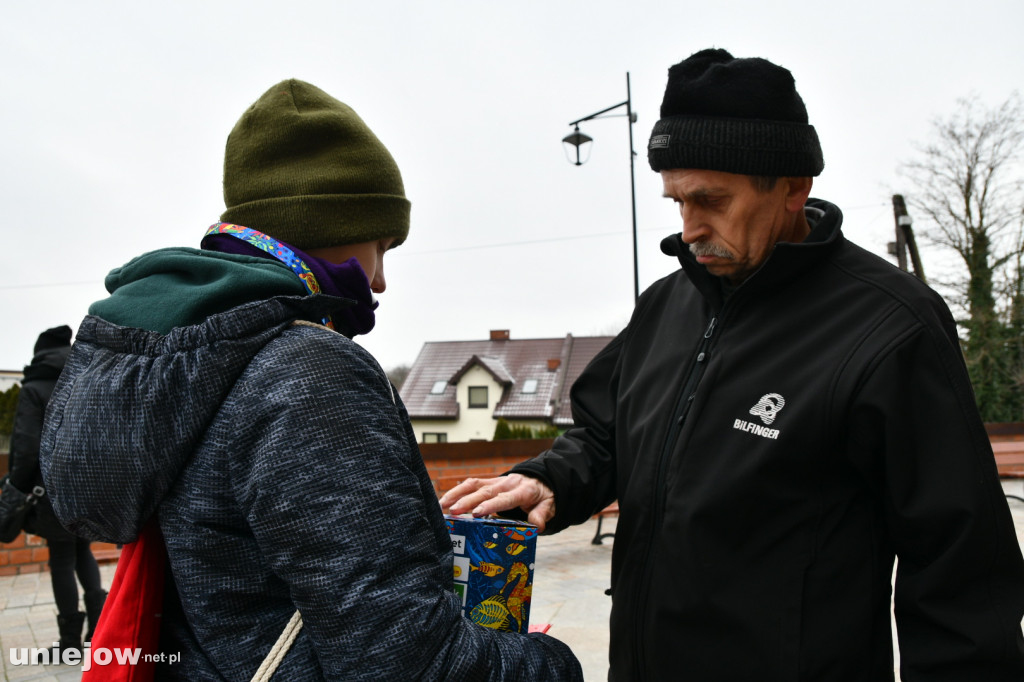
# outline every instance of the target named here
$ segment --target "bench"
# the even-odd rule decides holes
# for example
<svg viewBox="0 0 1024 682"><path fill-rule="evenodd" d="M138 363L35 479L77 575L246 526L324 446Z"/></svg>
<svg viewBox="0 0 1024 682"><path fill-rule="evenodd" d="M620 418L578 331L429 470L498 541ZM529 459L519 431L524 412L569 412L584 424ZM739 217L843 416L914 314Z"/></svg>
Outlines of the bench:
<svg viewBox="0 0 1024 682"><path fill-rule="evenodd" d="M1015 479L1024 478L1024 441L1018 440L992 442L992 446L997 466L998 473L1001 478L1011 478ZM1024 502L1024 498L1019 496L1007 493L1006 498Z"/></svg>
<svg viewBox="0 0 1024 682"><path fill-rule="evenodd" d="M616 501L606 507L594 515L598 520L598 525L594 537L591 542L595 545L603 545L603 539L614 537L614 533L602 533L601 531L603 518L606 516L618 516L619 512L618 502Z"/></svg>
<svg viewBox="0 0 1024 682"><path fill-rule="evenodd" d="M992 443L999 476L1009 478L1024 478L1024 441L1001 441Z"/></svg>

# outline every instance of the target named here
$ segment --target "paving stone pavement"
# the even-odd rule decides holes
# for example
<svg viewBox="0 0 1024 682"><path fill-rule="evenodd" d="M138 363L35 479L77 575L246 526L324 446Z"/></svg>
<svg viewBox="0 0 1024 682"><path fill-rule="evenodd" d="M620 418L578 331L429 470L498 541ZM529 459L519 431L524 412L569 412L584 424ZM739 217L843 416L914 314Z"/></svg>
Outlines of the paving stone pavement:
<svg viewBox="0 0 1024 682"><path fill-rule="evenodd" d="M27 649L50 647L59 639L56 618L56 613L49 572L41 572L0 577L0 670L3 680L14 682L69 682L81 680L80 666L60 665L13 665L11 652ZM115 568L114 564L100 566L103 586L109 587Z"/></svg>
<svg viewBox="0 0 1024 682"><path fill-rule="evenodd" d="M533 624L550 623L550 634L567 643L582 662L586 682L602 682L607 679L608 618L612 601L603 593L609 586L612 539L606 539L602 545L590 544L596 528L595 520L555 535L539 537L533 598L530 619ZM70 682L80 680L80 667L60 665L11 665L11 649L47 647L57 640L56 612L47 572L0 577L0 672L3 680L14 682ZM1024 503L1010 500L1018 538L1024 548ZM114 571L114 565L101 566L104 587L109 587ZM606 519L603 530L614 531L616 519Z"/></svg>

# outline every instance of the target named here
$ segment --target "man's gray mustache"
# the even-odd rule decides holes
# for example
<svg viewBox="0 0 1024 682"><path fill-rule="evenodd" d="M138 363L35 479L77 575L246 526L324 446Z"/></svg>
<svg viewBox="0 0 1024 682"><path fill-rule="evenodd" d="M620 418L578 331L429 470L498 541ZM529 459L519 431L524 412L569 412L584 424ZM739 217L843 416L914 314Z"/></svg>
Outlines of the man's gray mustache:
<svg viewBox="0 0 1024 682"><path fill-rule="evenodd" d="M725 248L716 244L707 242L696 242L689 245L689 249L694 256L698 257L705 256L709 256L721 258L732 259L734 255Z"/></svg>

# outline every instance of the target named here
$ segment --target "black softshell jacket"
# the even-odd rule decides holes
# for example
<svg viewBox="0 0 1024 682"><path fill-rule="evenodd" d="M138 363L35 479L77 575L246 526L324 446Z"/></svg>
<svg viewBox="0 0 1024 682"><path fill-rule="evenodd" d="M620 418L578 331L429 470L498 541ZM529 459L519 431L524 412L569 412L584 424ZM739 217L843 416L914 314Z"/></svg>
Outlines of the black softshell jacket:
<svg viewBox="0 0 1024 682"><path fill-rule="evenodd" d="M977 411L950 313L940 297L918 280L844 239L838 207L811 199L815 227L805 243L780 243L762 267L723 302L719 282L697 264L677 234L664 240L662 250L679 258L683 269L657 282L641 296L628 327L594 360L572 388L574 426L550 450L514 470L547 482L555 492L557 512L549 531L582 521L617 498L621 509L612 560L611 681L882 681L894 679L889 600L894 556L898 556L895 602L903 681L1024 681L1024 565L984 427Z"/></svg>

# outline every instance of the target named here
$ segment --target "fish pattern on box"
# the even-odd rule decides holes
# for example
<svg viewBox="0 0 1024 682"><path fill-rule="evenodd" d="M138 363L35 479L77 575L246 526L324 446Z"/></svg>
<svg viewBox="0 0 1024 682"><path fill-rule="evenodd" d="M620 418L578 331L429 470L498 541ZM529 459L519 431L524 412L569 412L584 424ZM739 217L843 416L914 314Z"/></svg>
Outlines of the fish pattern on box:
<svg viewBox="0 0 1024 682"><path fill-rule="evenodd" d="M449 515L445 517L453 548L453 589L461 599L466 617L483 627L526 633L528 629L538 528L520 521L491 518L476 519Z"/></svg>

